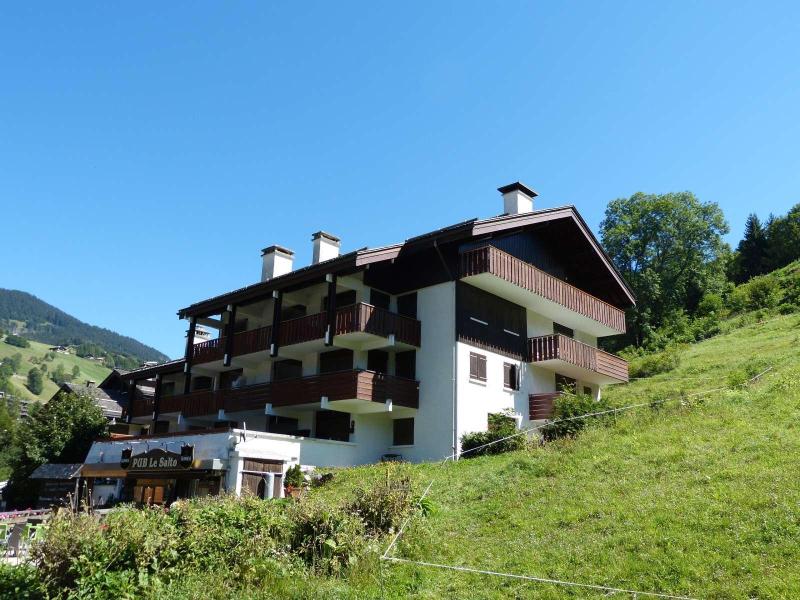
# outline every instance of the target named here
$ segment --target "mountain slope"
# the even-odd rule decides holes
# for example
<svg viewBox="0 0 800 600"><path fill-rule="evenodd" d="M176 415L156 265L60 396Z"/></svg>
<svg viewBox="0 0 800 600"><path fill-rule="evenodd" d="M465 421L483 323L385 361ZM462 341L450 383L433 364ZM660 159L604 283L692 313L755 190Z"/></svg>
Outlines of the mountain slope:
<svg viewBox="0 0 800 600"><path fill-rule="evenodd" d="M107 329L87 324L30 294L20 291L0 288L0 327L11 330L27 338L54 345L61 344L94 344L109 352L133 358L139 362L152 360L157 361L168 360L167 356L157 350L129 337L121 335Z"/></svg>
<svg viewBox="0 0 800 600"><path fill-rule="evenodd" d="M65 372L71 375L74 367L78 366L79 374L73 379L77 383L85 383L88 379L99 383L110 373L110 369L97 362L71 354L55 353L55 357L51 360L42 360L45 355L49 353L49 344L31 341L29 348L21 348L7 344L4 340L0 340L0 363L6 358L11 357L18 353L22 356L21 366L19 372L10 377L9 381L15 388L14 394L22 398L43 401L49 400L60 387L48 377L57 369L58 365L62 365ZM26 386L28 370L43 363L47 365L47 370L43 378L43 391L37 395L33 394ZM32 363L31 358L37 360L37 364Z"/></svg>
<svg viewBox="0 0 800 600"><path fill-rule="evenodd" d="M312 492L326 502L338 502L352 490L395 469L409 473L421 491L433 479L429 499L435 508L432 517L415 520L398 545L396 555L415 560L593 584L706 598L800 598L800 545L796 544L800 531L800 478L796 477L800 443L800 315L794 314L753 323L689 347L676 370L607 391L612 404L620 406L656 399L676 399L658 408L644 408L621 414L603 426L593 426L575 439L558 441L536 450L436 465L372 466L338 471L332 483ZM379 572L345 581L311 579L295 590L296 596L319 594L366 597L603 598L603 593L405 564L384 565ZM690 394L741 383L743 379L770 366L774 369L753 384L697 397ZM263 588L257 592L269 598L271 592ZM248 590L239 597L249 597L257 591Z"/></svg>

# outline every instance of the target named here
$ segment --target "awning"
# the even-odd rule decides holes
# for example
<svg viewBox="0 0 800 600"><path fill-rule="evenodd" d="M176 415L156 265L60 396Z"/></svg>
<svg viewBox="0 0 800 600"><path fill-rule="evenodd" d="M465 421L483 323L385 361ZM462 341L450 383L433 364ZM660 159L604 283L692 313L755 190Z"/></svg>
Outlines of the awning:
<svg viewBox="0 0 800 600"><path fill-rule="evenodd" d="M102 477L123 478L127 477L156 476L185 475L195 472L200 473L206 473L212 471L223 471L227 469L227 461L217 458L212 459L195 460L191 468L187 469L156 471L140 471L123 469L118 463L88 463L83 465L81 469L81 477Z"/></svg>

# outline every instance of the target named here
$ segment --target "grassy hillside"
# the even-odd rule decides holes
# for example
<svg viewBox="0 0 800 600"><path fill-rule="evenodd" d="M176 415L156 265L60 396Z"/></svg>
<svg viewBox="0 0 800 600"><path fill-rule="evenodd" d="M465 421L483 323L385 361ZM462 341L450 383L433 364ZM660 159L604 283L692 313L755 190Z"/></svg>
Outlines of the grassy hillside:
<svg viewBox="0 0 800 600"><path fill-rule="evenodd" d="M30 362L31 357L41 358L49 351L50 345L32 341L29 348L21 348L7 344L5 341L0 341L0 361L17 353L22 354L22 366L19 373L13 376L11 382L21 394L22 397L43 401L49 400L59 387L46 376L56 369L59 364L63 364L65 371L70 375L76 364L80 370L80 375L73 380L77 383L83 383L87 380L93 380L99 383L110 373L109 369L98 363L71 354L67 355L57 352L54 360L46 362L48 370L44 378L44 388L41 394L37 395L32 394L25 385L27 380L27 372L32 368L38 366Z"/></svg>
<svg viewBox="0 0 800 600"><path fill-rule="evenodd" d="M612 403L618 405L683 396L683 401L634 411L588 429L576 439L558 441L536 450L435 465L372 466L338 471L333 482L312 492L325 502L338 502L355 488L387 476L388 467L410 473L420 490L433 480L429 497L435 513L415 520L397 546L396 556L429 562L705 598L800 598L800 511L800 480L797 476L797 458L800 454L800 315L786 315L758 321L688 348L676 370L607 391ZM173 596L243 597L484 598L602 598L602 593L409 565L382 563L344 580L266 578L263 588L240 590L235 582L210 574L177 585ZM734 384L769 366L774 369L756 383L695 398L690 394Z"/></svg>
<svg viewBox="0 0 800 600"><path fill-rule="evenodd" d="M17 290L0 289L0 326L31 339L52 345L63 344L93 344L112 354L135 359L134 363L153 360L162 361L169 359L163 353L134 339L103 328L87 324L30 294Z"/></svg>

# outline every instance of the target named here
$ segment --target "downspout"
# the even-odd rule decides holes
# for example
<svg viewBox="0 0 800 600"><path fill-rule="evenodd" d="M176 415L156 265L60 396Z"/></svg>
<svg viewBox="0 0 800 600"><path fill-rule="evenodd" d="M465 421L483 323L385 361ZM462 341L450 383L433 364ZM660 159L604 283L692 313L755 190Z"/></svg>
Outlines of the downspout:
<svg viewBox="0 0 800 600"><path fill-rule="evenodd" d="M452 452L455 461L458 449L457 422L457 386L458 382L457 361L457 344L455 328L456 320L456 316L454 311L453 318L453 323L454 329L452 338L453 342L452 353L452 383L451 387L452 391ZM433 245L446 272L450 281L455 281L451 272L442 254L438 244L438 240L434 239ZM454 283L453 288L453 306L455 309L456 301L456 291Z"/></svg>

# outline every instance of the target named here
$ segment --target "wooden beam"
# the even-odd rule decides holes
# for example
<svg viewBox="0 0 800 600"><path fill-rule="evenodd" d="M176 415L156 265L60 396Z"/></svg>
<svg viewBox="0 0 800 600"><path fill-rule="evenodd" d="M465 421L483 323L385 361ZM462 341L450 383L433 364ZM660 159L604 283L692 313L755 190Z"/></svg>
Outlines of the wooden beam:
<svg viewBox="0 0 800 600"><path fill-rule="evenodd" d="M184 394L188 394L190 390L191 380L191 371L193 354L194 338L196 330L197 320L196 316L190 319L190 324L187 336L185 352L185 361L184 371L185 375L184 388Z"/></svg>
<svg viewBox="0 0 800 600"><path fill-rule="evenodd" d="M269 349L269 355L273 357L277 356L279 351L279 344L280 322L282 299L282 293L276 290L273 293L274 306L273 304L273 319L271 331L271 337Z"/></svg>
<svg viewBox="0 0 800 600"><path fill-rule="evenodd" d="M215 319L204 317L197 319L197 323L201 325L207 326L218 330L223 328L224 324L221 319Z"/></svg>
<svg viewBox="0 0 800 600"><path fill-rule="evenodd" d="M325 276L328 283L328 295L327 318L325 341L325 346L332 346L335 333L336 305L337 275L335 274L329 274Z"/></svg>
<svg viewBox="0 0 800 600"><path fill-rule="evenodd" d="M154 393L154 400L153 423L153 431L155 431L155 426L159 416L160 410L160 402L162 387L162 378L161 374L157 374L155 378L156 379Z"/></svg>
<svg viewBox="0 0 800 600"><path fill-rule="evenodd" d="M236 305L229 305L227 312L227 323L225 329L225 340L224 347L223 366L227 367L230 366L234 349L234 335L237 309Z"/></svg>
<svg viewBox="0 0 800 600"><path fill-rule="evenodd" d="M128 383L128 404L127 423L131 424L132 420L133 405L135 401L136 391L135 380L131 379Z"/></svg>

